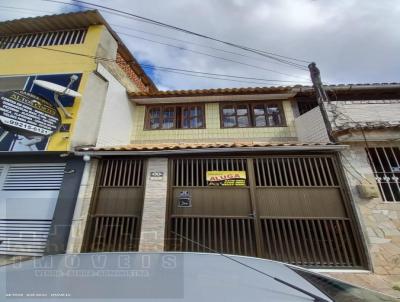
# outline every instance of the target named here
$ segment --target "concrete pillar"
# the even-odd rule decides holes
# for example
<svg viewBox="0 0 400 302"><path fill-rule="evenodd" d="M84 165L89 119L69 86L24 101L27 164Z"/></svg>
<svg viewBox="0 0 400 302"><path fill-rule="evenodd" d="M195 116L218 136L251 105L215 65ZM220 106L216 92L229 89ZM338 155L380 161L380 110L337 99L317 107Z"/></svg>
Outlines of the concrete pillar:
<svg viewBox="0 0 400 302"><path fill-rule="evenodd" d="M92 159L91 161L86 163L83 174L79 191L71 227L66 253L80 253L82 248L83 241L83 237L85 232L85 228L89 212L90 204L91 203L94 186L98 165L98 159Z"/></svg>
<svg viewBox="0 0 400 302"><path fill-rule="evenodd" d="M139 247L139 251L144 252L162 252L164 249L164 237L166 218L167 194L168 158L150 158L148 162L146 175L145 188L142 221Z"/></svg>

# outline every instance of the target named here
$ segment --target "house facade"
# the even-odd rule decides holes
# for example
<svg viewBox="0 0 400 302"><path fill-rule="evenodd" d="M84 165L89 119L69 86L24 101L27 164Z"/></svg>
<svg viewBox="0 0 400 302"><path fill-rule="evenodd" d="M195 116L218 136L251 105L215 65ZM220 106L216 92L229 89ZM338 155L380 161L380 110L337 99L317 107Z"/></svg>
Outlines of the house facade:
<svg viewBox="0 0 400 302"><path fill-rule="evenodd" d="M87 145L98 146L106 144L129 143L132 130L133 107L129 101L126 92L151 91L156 89L151 80L147 77L124 45L97 11L82 12L6 21L0 23L0 169L0 252L2 262L15 256L39 256L45 253L65 253L75 206L82 180L87 165L82 158L71 153L75 146ZM66 94L53 92L61 86L70 88Z"/></svg>
<svg viewBox="0 0 400 302"><path fill-rule="evenodd" d="M76 148L76 154L92 157L92 171L86 183L85 199L81 207L74 212L80 220L72 230L68 247L69 252L134 251L175 251L218 252L261 257L312 268L349 282L398 296L395 286L398 281L398 211L396 202L398 197L398 115L392 113L398 110L398 84L327 86L332 102L325 104L337 142L330 142L316 99L314 90L309 86L170 91L128 94L135 107L134 129L130 144Z"/></svg>

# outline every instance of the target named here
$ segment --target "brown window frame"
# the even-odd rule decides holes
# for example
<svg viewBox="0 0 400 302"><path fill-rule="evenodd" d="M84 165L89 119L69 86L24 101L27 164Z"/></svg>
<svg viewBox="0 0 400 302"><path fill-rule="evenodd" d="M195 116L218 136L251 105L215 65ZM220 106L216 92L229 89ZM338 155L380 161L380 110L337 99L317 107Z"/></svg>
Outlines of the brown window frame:
<svg viewBox="0 0 400 302"><path fill-rule="evenodd" d="M277 102L273 101L263 101L259 102L238 102L220 103L220 127L224 129L248 128L260 128L281 127L287 127L285 113L283 109L282 101ZM266 126L256 126L255 121L255 117L259 115L254 115L254 107L258 105L263 105L264 107L270 105L276 105L279 109L280 114L281 118L281 124L277 125L268 125L266 120ZM249 123L249 126L245 127L239 127L237 121L238 114L231 115L235 117L236 125L233 127L224 127L224 118L223 109L229 106L233 106L236 112L237 106L247 106L248 113L247 115ZM264 113L264 117L269 115ZM243 116L242 114L238 116Z"/></svg>
<svg viewBox="0 0 400 302"><path fill-rule="evenodd" d="M173 105L169 104L159 105L154 105L146 106L146 112L145 117L144 130L186 130L203 129L206 127L205 122L205 108L204 104L198 104L194 103L192 104L179 104ZM169 128L163 128L164 118L164 111L168 108L173 108L174 112L173 119L173 127ZM160 108L159 127L157 128L151 128L150 125L151 118L150 117L150 111L154 108ZM195 118L201 118L202 123L202 127L197 127L191 128L190 125L191 120ZM200 107L203 114L191 115L191 107ZM189 120L189 127L184 129L183 125L184 120ZM184 109L186 109L190 112L188 117L184 117ZM177 127L177 123L180 123L179 127Z"/></svg>

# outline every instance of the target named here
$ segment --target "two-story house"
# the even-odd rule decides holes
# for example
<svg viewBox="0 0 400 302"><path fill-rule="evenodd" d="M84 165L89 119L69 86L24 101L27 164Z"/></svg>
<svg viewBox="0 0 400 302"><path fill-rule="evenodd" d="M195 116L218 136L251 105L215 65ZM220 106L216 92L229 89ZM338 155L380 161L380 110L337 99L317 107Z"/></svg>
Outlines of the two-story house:
<svg viewBox="0 0 400 302"><path fill-rule="evenodd" d="M134 129L129 145L76 148L78 155L92 156L93 169L86 187L86 204L75 212L82 220L73 227L68 250L72 252L89 251L171 251L220 252L261 257L309 267L367 269L369 265L361 230L349 196L340 162L339 153L345 146L324 141L305 142L298 139L295 120L300 109L308 106L307 100L296 99L297 87L269 87L265 88L252 88L143 92L128 94L134 106Z"/></svg>

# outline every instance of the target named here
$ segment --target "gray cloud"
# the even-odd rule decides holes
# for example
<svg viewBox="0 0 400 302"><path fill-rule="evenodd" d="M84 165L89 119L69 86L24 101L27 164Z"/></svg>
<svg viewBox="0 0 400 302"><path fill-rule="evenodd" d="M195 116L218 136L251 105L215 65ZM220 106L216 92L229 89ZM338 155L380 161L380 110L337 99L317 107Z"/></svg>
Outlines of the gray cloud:
<svg viewBox="0 0 400 302"><path fill-rule="evenodd" d="M197 32L240 44L293 57L316 61L322 71L323 80L329 83L347 83L390 82L399 81L400 65L400 29L399 24L400 2L388 0L375 1L371 0L338 0L334 1L316 0L197 0L150 0L144 1L108 0L96 2L106 6L110 6ZM117 31L139 36L235 60L292 75L291 77L180 50L123 35L119 35L139 60L156 65L216 73L228 74L267 79L304 81L308 79L308 73L261 57L256 60L250 58L238 56L132 31L125 28L114 27ZM183 89L223 87L266 86L262 84L242 83L192 77L176 74L155 71L153 76L161 89ZM103 13L110 23L169 36L244 54L253 57L257 55L177 32L109 14ZM58 5L37 1L12 1L12 6L51 11L55 13L73 9L66 6ZM3 9L0 14L2 20L43 14L39 12L15 11ZM10 5L8 1L0 1L0 5Z"/></svg>

